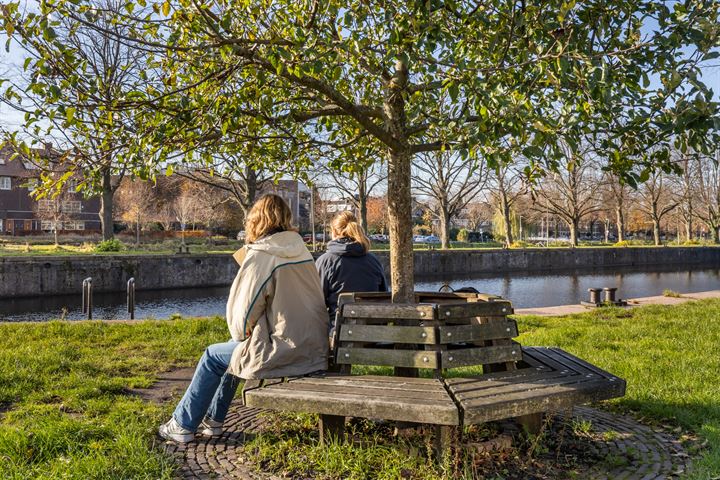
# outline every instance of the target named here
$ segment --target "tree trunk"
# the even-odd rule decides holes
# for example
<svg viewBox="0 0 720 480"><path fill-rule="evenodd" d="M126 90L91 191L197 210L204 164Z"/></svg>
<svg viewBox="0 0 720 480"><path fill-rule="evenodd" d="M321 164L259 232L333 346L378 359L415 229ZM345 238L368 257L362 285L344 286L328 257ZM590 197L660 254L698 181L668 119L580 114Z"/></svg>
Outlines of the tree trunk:
<svg viewBox="0 0 720 480"><path fill-rule="evenodd" d="M625 225L624 216L622 208L618 207L616 210L616 217L617 237L617 241L620 242L624 241L624 229Z"/></svg>
<svg viewBox="0 0 720 480"><path fill-rule="evenodd" d="M579 221L576 219L567 222L570 230L570 241L572 247L578 247L578 237L579 225L578 227Z"/></svg>
<svg viewBox="0 0 720 480"><path fill-rule="evenodd" d="M113 198L114 194L112 184L111 172L107 169L103 174L102 185L101 206L99 214L101 222L103 240L111 240L114 238L113 223Z"/></svg>
<svg viewBox="0 0 720 480"><path fill-rule="evenodd" d="M720 243L720 236L719 229L717 225L710 225L710 229L712 233L712 241L715 245L716 244Z"/></svg>
<svg viewBox="0 0 720 480"><path fill-rule="evenodd" d="M358 193L358 201L360 220L360 224L364 232L368 232L367 225L367 193L365 190L365 186L363 182L360 182Z"/></svg>
<svg viewBox="0 0 720 480"><path fill-rule="evenodd" d="M411 198L410 179L411 154L406 151L391 151L388 169L388 190L393 193L388 196L388 221L390 241L390 258L392 293L392 301L398 303L411 303L414 299L414 276L411 211L412 196Z"/></svg>
<svg viewBox="0 0 720 480"><path fill-rule="evenodd" d="M136 246L138 246L139 248L140 242L140 210L139 208L137 212L136 223Z"/></svg>
<svg viewBox="0 0 720 480"><path fill-rule="evenodd" d="M450 245L450 216L446 208L441 208L440 215L441 241L441 249L449 249Z"/></svg>
<svg viewBox="0 0 720 480"><path fill-rule="evenodd" d="M506 246L510 247L514 241L512 231L511 215L510 206L507 200L507 198L504 192L502 192L500 198L502 215L503 215L504 230L505 236Z"/></svg>
<svg viewBox="0 0 720 480"><path fill-rule="evenodd" d="M660 221L658 218L654 218L653 221L653 231L654 243L657 247L661 245L660 238Z"/></svg>

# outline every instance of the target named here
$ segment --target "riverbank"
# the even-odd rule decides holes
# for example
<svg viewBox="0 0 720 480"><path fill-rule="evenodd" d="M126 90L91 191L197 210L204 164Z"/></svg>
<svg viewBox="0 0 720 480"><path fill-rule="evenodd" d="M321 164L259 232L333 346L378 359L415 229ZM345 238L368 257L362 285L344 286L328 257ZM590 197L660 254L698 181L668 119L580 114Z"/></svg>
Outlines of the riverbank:
<svg viewBox="0 0 720 480"><path fill-rule="evenodd" d="M77 294L85 278L92 277L94 292L124 292L128 279L135 278L137 290L150 290L228 286L237 274L237 265L227 253L208 254L159 255L155 254L135 255L122 254L98 255L7 257L0 256L0 298ZM536 248L501 250L436 250L414 251L415 273L418 278L431 277L450 280L474 275L499 274L518 272L546 272L573 269L577 270L616 267L686 266L701 265L705 268L720 268L720 247L646 247L555 249ZM376 252L376 254L389 275L389 255L385 252Z"/></svg>
<svg viewBox="0 0 720 480"><path fill-rule="evenodd" d="M692 301L712 299L720 299L720 290L713 290L704 292L686 293L668 292L664 295L661 295L626 299L627 303L627 307L634 307L652 305L664 305L668 306L677 305ZM576 304L572 305L563 305L555 306L513 309L517 315L529 315L546 317L551 316L560 316L577 314L581 314L595 309Z"/></svg>
<svg viewBox="0 0 720 480"><path fill-rule="evenodd" d="M207 344L227 340L227 328L222 318L126 322L52 322L40 324L0 324L0 369L0 478L148 478L171 479L175 473L172 461L159 447L155 429L170 413L174 402L159 405L135 395L172 367L193 367ZM720 358L712 353L720 342L720 300L702 300L674 306L654 305L631 309L600 309L578 315L549 318L518 316L521 345L556 345L628 380L627 396L605 405L613 410L629 413L650 423L664 424L677 429L677 435L690 440L687 447L695 458L691 479L706 479L720 476L720 393L716 384ZM402 445L391 439L381 446L370 437L363 437L352 448L339 446L322 456L319 450L308 451L306 458L323 459L328 479L355 476L379 478L383 473L407 471L414 479L442 478L442 473L434 463L403 454ZM284 439L284 443L265 447L261 453L275 455L275 460L306 445Z"/></svg>

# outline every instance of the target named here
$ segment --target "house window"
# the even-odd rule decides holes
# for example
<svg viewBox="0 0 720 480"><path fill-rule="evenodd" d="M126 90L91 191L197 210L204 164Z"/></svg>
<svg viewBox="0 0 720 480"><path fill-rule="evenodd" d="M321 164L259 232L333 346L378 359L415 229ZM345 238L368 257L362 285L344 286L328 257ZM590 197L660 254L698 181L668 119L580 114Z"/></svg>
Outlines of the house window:
<svg viewBox="0 0 720 480"><path fill-rule="evenodd" d="M84 230L85 228L84 222L72 221L66 221L68 222L63 222L63 230L69 231L72 230Z"/></svg>
<svg viewBox="0 0 720 480"><path fill-rule="evenodd" d="M81 202L79 201L63 201L61 207L62 212L67 213L80 213L81 209Z"/></svg>
<svg viewBox="0 0 720 480"><path fill-rule="evenodd" d="M48 199L40 199L42 200L38 200L38 210L41 211L52 211L53 209L53 201ZM43 229L45 229L44 226Z"/></svg>
<svg viewBox="0 0 720 480"><path fill-rule="evenodd" d="M41 222L41 229L43 230L50 231L54 230L55 221L48 221L44 220L42 221Z"/></svg>
<svg viewBox="0 0 720 480"><path fill-rule="evenodd" d="M11 188L11 177L0 177L0 190L10 190Z"/></svg>

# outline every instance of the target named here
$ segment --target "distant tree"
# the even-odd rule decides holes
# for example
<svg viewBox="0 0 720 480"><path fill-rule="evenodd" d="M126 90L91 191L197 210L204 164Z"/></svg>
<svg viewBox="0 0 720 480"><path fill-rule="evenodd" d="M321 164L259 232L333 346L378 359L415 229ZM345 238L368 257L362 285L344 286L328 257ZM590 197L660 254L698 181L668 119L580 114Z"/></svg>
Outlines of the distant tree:
<svg viewBox="0 0 720 480"><path fill-rule="evenodd" d="M507 246L509 246L514 242L511 214L513 208L517 200L527 193L527 189L524 183L525 176L522 170L523 164L519 162L514 164L502 164L490 170L491 186L489 193L492 204L502 217L503 223L503 235Z"/></svg>
<svg viewBox="0 0 720 480"><path fill-rule="evenodd" d="M59 231L66 230L65 224L73 220L73 213L79 213L80 209L73 208L73 205L80 205L79 195L72 192L64 187L61 191L56 191L54 195L41 199L34 203L33 209L36 218L41 221L41 228L45 230L47 226L53 233L55 246L59 246Z"/></svg>
<svg viewBox="0 0 720 480"><path fill-rule="evenodd" d="M625 182L617 175L611 172L606 172L602 184L602 192L601 194L603 207L607 212L607 219L614 218L617 234L617 241L621 242L625 240L626 228L626 218L630 207L635 195L635 190ZM606 242L608 236L607 227L606 229Z"/></svg>
<svg viewBox="0 0 720 480"><path fill-rule="evenodd" d="M638 194L638 208L652 224L653 228L654 245L661 246L661 223L664 217L678 207L680 200L679 196L672 191L672 187L668 183L667 174L660 172L655 172L650 175L647 181L640 186Z"/></svg>
<svg viewBox="0 0 720 480"><path fill-rule="evenodd" d="M713 243L720 243L720 150L717 151L715 159L704 157L700 155L693 156L694 169L694 173L697 177L698 194L700 202L697 212L698 217L709 229Z"/></svg>
<svg viewBox="0 0 720 480"><path fill-rule="evenodd" d="M574 154L568 149L568 157L565 164L555 172L549 174L540 183L537 193L542 200L542 203L537 203L533 208L538 211L545 211L560 218L567 224L570 234L570 241L572 246L577 246L580 221L585 217L600 210L598 182L601 180L597 174L597 164L589 156L584 158Z"/></svg>
<svg viewBox="0 0 720 480"><path fill-rule="evenodd" d="M472 201L476 200L480 192L488 181L487 167L484 161L468 162L459 155L452 152L432 152L418 155L414 158L412 166L412 179L414 190L429 200L426 204L427 208L439 222L440 228L441 247L445 249L449 248L451 221Z"/></svg>
<svg viewBox="0 0 720 480"><path fill-rule="evenodd" d="M369 197L367 203L368 212L367 217L368 226L369 230L379 232L385 234L387 227L387 200L385 195L380 197Z"/></svg>
<svg viewBox="0 0 720 480"><path fill-rule="evenodd" d="M126 177L120 184L116 194L116 200L115 204L119 217L126 222L131 222L135 224L135 243L139 246L141 239L141 230L144 224L147 220L151 219L158 203L158 199L154 190L154 183L135 178Z"/></svg>

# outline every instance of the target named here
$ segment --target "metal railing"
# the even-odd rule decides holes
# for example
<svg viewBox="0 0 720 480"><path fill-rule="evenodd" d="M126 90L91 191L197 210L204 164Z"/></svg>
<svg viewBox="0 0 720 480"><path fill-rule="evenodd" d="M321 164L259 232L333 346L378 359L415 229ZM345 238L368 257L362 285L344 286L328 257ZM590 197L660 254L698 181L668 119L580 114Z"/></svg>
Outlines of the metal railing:
<svg viewBox="0 0 720 480"><path fill-rule="evenodd" d="M87 315L87 320L92 320L92 314L93 304L92 293L93 289L92 284L92 277L89 277L83 280L82 291L82 313Z"/></svg>
<svg viewBox="0 0 720 480"><path fill-rule="evenodd" d="M134 276L128 280L127 285L127 311L130 315L130 319L133 320L135 319L135 281Z"/></svg>

